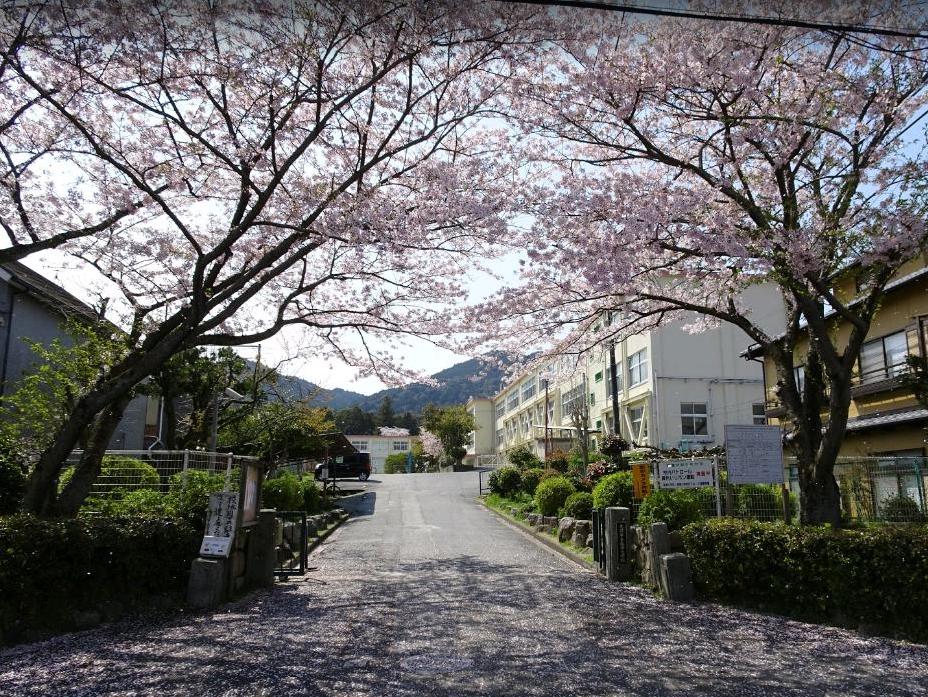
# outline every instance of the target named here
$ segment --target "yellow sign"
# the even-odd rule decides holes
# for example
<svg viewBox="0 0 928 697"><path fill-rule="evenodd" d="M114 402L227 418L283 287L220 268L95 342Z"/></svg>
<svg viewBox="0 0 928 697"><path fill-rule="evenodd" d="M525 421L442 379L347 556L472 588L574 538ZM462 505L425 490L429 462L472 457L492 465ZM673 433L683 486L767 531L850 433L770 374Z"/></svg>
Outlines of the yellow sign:
<svg viewBox="0 0 928 697"><path fill-rule="evenodd" d="M633 484L634 498L641 500L646 498L651 492L650 464L646 462L631 463L631 468L633 479Z"/></svg>

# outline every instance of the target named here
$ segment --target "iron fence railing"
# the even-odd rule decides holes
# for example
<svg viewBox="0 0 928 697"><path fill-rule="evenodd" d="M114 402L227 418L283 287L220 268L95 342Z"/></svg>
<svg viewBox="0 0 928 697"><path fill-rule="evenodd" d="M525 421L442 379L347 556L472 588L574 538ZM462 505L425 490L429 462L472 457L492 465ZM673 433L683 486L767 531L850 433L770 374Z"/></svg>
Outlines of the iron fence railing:
<svg viewBox="0 0 928 697"><path fill-rule="evenodd" d="M227 489L234 483L239 468L245 464L257 462L258 458L233 454L188 450L174 451L124 450L110 450L105 453L101 473L91 487L89 497L114 497L134 490L147 489L166 492L172 487L185 486L185 472L198 471L207 472L223 477L223 488ZM69 467L77 465L83 452L76 449L69 456L62 477L69 477Z"/></svg>
<svg viewBox="0 0 928 697"><path fill-rule="evenodd" d="M841 496L842 515L850 522L878 521L901 522L928 518L928 458L911 456L888 456L884 457L840 457L835 467L835 477ZM725 456L712 458L716 468L715 485L691 489L692 493L705 517L720 516L767 521L797 521L800 515L800 491L798 466L794 457L784 458L783 482L764 484L729 484ZM657 460L650 461L652 487L658 488ZM642 500L635 497L631 507L633 520L637 519Z"/></svg>

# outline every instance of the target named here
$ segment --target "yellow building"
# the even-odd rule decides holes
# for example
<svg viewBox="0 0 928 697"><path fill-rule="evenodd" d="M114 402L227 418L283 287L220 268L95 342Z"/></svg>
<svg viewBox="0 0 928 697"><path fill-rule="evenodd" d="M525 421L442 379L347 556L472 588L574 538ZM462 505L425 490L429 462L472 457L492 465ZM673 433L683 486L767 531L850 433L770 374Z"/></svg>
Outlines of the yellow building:
<svg viewBox="0 0 928 697"><path fill-rule="evenodd" d="M866 341L862 347L853 379L847 433L840 452L841 457L884 456L924 456L928 423L928 410L915 399L912 389L907 384L907 355L925 355L928 336L928 257L920 255L905 264L887 286L884 299L874 318ZM775 363L764 356L766 415L774 424L785 416L786 410L779 401L776 392L777 377ZM856 266L834 283L833 293L841 302L853 304L866 278L866 269ZM850 323L836 313L830 316L838 347L850 334ZM807 341L800 341L795 352L795 368L800 389L803 380L804 356L807 352ZM748 357L759 357L761 353L757 347L748 350Z"/></svg>

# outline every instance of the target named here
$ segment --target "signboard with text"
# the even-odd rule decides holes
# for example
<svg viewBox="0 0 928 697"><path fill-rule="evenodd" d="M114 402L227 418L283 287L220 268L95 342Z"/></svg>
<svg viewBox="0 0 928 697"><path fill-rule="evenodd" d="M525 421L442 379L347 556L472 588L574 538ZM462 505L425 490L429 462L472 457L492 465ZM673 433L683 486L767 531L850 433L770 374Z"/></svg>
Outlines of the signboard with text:
<svg viewBox="0 0 928 697"><path fill-rule="evenodd" d="M782 432L780 426L770 425L725 425L725 442L727 457L728 480L730 484L784 483L784 474Z"/></svg>
<svg viewBox="0 0 928 697"><path fill-rule="evenodd" d="M662 460L658 462L658 481L660 489L679 489L705 487L711 487L715 485L714 474L714 463L712 459L702 458L685 460L681 459L669 460Z"/></svg>
<svg viewBox="0 0 928 697"><path fill-rule="evenodd" d="M237 523L239 494L235 492L219 492L210 494L209 501L209 508L205 534L200 549L200 556L209 556L228 557L235 532Z"/></svg>
<svg viewBox="0 0 928 697"><path fill-rule="evenodd" d="M634 498L641 500L647 497L651 492L651 468L649 463L645 462L637 462L631 464L631 469L633 480L633 488Z"/></svg>

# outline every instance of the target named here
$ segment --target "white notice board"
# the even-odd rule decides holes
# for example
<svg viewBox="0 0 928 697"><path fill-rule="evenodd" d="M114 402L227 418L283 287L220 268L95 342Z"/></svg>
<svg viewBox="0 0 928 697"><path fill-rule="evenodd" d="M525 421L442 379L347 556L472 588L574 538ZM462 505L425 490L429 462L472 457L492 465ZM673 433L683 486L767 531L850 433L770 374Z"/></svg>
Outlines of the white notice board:
<svg viewBox="0 0 928 697"><path fill-rule="evenodd" d="M660 489L672 489L710 487L715 486L714 473L714 463L712 459L701 458L686 460L679 459L673 460L658 460L658 483Z"/></svg>
<svg viewBox="0 0 928 697"><path fill-rule="evenodd" d="M727 455L728 482L732 484L777 483L784 483L784 468L781 427L773 425L725 425L725 443Z"/></svg>

